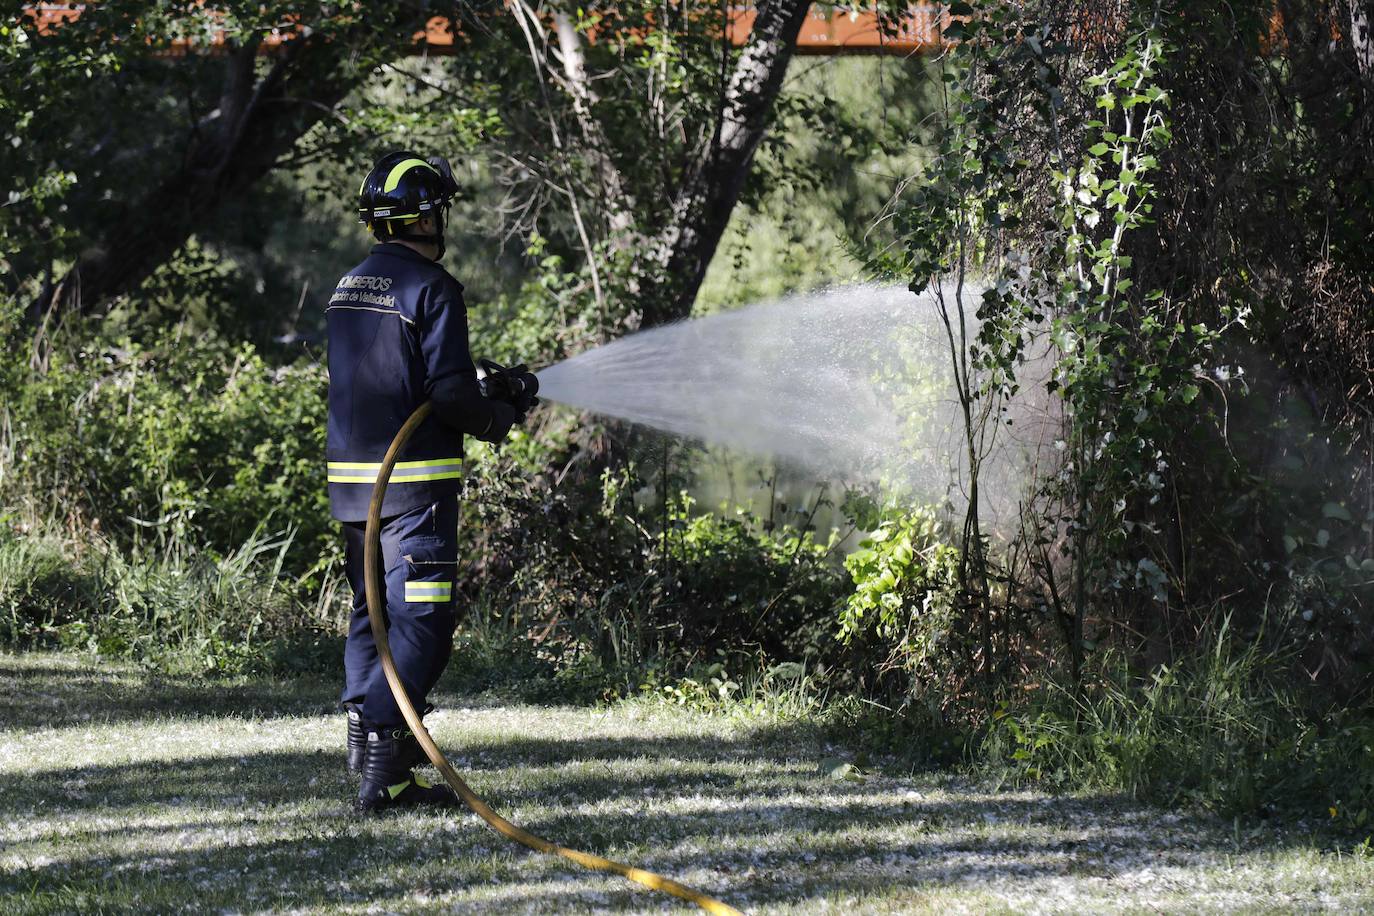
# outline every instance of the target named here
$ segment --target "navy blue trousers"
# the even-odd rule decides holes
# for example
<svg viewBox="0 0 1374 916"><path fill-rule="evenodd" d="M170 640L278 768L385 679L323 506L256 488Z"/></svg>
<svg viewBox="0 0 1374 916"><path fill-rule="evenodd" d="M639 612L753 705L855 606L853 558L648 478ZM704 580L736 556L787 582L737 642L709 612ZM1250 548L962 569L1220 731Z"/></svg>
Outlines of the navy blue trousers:
<svg viewBox="0 0 1374 916"><path fill-rule="evenodd" d="M454 598L457 558L458 495L453 495L433 504L382 520L381 545L385 572L387 635L395 665L412 703L419 711L449 661L456 618ZM347 576L355 595L345 650L345 685L341 701L358 705L363 722L383 728L402 726L403 719L383 672L369 623L364 584L364 523L344 523Z"/></svg>

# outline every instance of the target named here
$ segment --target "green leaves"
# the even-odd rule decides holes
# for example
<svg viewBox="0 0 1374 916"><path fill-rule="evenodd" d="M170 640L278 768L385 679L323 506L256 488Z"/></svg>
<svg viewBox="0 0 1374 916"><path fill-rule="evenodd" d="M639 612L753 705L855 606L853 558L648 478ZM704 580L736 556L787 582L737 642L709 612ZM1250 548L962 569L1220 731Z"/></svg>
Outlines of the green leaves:
<svg viewBox="0 0 1374 916"><path fill-rule="evenodd" d="M867 632L892 643L892 661L912 672L926 669L958 642L956 618L958 567L958 552L940 540L940 527L933 511L924 509L890 516L844 561L855 587L840 615L840 636L847 641Z"/></svg>
<svg viewBox="0 0 1374 916"><path fill-rule="evenodd" d="M171 251L186 239L187 213L213 209L204 188L186 189L184 202L156 196L194 186L197 179L259 155L272 160L288 158L290 143L313 123L315 142L343 129L345 118L335 116L337 98L376 65L410 45L419 7L377 1L348 4L225 0L211 4L144 0L73 5L79 14L39 30L25 12L12 18L0 40L0 172L8 177L0 208L0 270L13 277L25 302L35 299L51 271L57 281L77 257L87 256L83 293L88 305L120 290L102 289L100 270L88 262L128 238L146 239L147 250ZM156 266L125 257L121 273L133 274L130 285ZM274 125L259 136L245 131L238 111ZM294 54L255 55L257 48L278 42ZM274 69L280 79L273 84L287 98L273 98L262 80ZM241 172L257 176L259 166L247 166ZM232 149L231 135L245 139Z"/></svg>
<svg viewBox="0 0 1374 916"><path fill-rule="evenodd" d="M80 350L56 349L46 375L15 367L0 393L17 432L21 458L4 477L5 496L43 493L98 523L103 533L126 544L146 536L145 523L154 523L161 538L189 537L192 542L228 553L271 518L273 530L295 530L288 569L297 576L308 572L323 557L334 557L338 549L318 468L324 445L325 381L323 366L271 366L250 346L229 344L212 335L183 337L170 330L145 344L126 339L86 340Z"/></svg>

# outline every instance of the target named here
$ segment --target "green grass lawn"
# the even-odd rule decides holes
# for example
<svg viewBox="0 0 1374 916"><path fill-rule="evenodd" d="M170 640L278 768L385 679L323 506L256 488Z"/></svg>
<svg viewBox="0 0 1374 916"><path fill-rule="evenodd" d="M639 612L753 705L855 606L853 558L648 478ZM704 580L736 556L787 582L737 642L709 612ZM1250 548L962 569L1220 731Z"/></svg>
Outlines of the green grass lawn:
<svg viewBox="0 0 1374 916"><path fill-rule="evenodd" d="M840 781L817 772L822 758L845 754L807 726L707 715L640 702L599 709L516 705L441 694L430 724L436 739L478 792L517 823L547 838L665 873L754 913L1374 911L1374 860L1320 840L1299 825L1257 827L1144 807L1116 797L999 791L945 775L870 774ZM421 913L692 912L677 901L509 844L467 811L358 820L348 806L356 784L343 771L343 718L333 710L334 685L318 681L212 683L160 677L82 655L0 655L0 913L149 912Z"/></svg>

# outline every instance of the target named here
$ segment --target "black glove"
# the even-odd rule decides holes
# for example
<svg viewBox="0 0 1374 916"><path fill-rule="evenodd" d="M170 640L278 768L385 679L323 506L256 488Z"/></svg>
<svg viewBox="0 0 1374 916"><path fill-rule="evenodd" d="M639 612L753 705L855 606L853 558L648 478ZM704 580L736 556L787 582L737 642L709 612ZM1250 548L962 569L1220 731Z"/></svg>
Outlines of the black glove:
<svg viewBox="0 0 1374 916"><path fill-rule="evenodd" d="M474 373L458 373L429 386L428 392L435 413L447 426L485 441L498 441L503 438L516 417L516 409L506 401L485 398L479 382Z"/></svg>
<svg viewBox="0 0 1374 916"><path fill-rule="evenodd" d="M488 403L491 413L489 424L484 431L475 435L479 440L495 444L504 440L512 426L523 422L524 415L518 412L514 406L502 401L493 400Z"/></svg>

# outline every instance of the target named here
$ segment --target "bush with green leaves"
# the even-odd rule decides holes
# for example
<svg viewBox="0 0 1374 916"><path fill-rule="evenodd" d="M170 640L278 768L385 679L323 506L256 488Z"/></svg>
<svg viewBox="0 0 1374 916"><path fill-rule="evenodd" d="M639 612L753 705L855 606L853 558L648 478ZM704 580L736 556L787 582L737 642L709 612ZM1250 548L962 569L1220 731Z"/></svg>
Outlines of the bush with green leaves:
<svg viewBox="0 0 1374 916"><path fill-rule="evenodd" d="M856 550L845 558L844 565L853 581L853 590L840 612L840 635L858 659L871 666L867 686L870 691L904 706L912 704L937 722L959 714L951 707L966 693L974 648L970 631L961 621L959 606L959 551L946 542L940 521L933 511L920 508L885 512Z"/></svg>
<svg viewBox="0 0 1374 916"><path fill-rule="evenodd" d="M98 619L104 606L101 582L59 541L12 530L8 519L0 516L0 646L21 647L38 643L44 634L73 621Z"/></svg>
<svg viewBox="0 0 1374 916"><path fill-rule="evenodd" d="M1367 158L1352 152L1367 145L1374 118L1334 99L1363 96L1345 37L1334 41L1315 7L1285 10L1281 41L1265 49L1273 6L1254 2L1203 8L1128 2L1101 20L1101 30L1075 31L1055 4L975 0L953 4L946 36L959 41L942 60L945 104L934 153L894 197L891 222L902 244L873 246L870 266L934 294L949 342L963 418L961 487L969 506L956 545L962 627L985 634L976 665L992 695L1026 673L1079 680L1108 646L1124 651L1143 670L1191 651L1209 614L1228 607L1248 637L1265 626L1270 597L1309 598L1324 641L1300 658L1340 696L1366 695L1374 672L1370 541L1369 322L1370 258L1353 255L1373 216ZM1014 417L1002 408L1030 384L1059 426L1042 451L1016 527L1006 539L989 538L979 511L979 457ZM1291 219L1273 220L1264 202L1275 195L1294 202ZM1041 354L1046 373L1026 371L1032 354Z"/></svg>
<svg viewBox="0 0 1374 916"><path fill-rule="evenodd" d="M41 370L7 359L0 405L0 455L3 459L0 500L35 521L56 515L74 530L89 528L123 545L192 542L226 554L261 530L292 533L285 573L315 581L338 556L337 536L329 517L323 471L326 381L323 367L311 363L275 367L253 348L180 327L158 332L146 340L71 334L60 338ZM22 341L12 333L13 352L22 351Z"/></svg>
<svg viewBox="0 0 1374 916"><path fill-rule="evenodd" d="M476 577L467 584L486 603L502 607L511 617L509 625L538 637L545 652L560 656L565 664L590 651L610 669L636 669L653 660L669 659L679 668L719 648L752 646L773 661L826 658L834 656L833 619L848 585L833 555L837 545L817 542L811 532L784 526L768 531L763 521L742 510L730 515L701 511L685 493L669 494L667 505L650 496L633 470L606 471L598 481L530 479L502 462L475 465L479 471L465 501L475 535L466 545Z"/></svg>
<svg viewBox="0 0 1374 916"><path fill-rule="evenodd" d="M848 586L836 565L830 561L837 543L819 543L810 531L783 525L768 529L763 520L740 508L727 515L700 511L691 497L681 492L669 505L665 519L668 529L661 539L662 562L671 579L666 591L667 610L704 644L725 646L758 645L768 657L779 660L822 659L832 656L830 625L835 608L842 600Z"/></svg>

